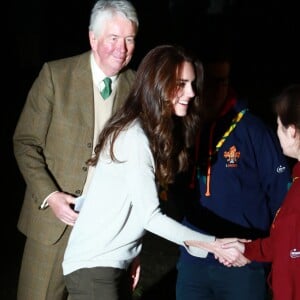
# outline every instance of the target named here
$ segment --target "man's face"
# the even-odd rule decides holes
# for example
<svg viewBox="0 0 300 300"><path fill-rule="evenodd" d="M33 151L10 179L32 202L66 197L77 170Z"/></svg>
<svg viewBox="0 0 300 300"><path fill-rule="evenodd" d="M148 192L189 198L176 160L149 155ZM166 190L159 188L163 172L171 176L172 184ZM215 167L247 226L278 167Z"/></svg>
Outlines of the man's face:
<svg viewBox="0 0 300 300"><path fill-rule="evenodd" d="M120 70L126 66L131 60L135 47L136 25L121 15L115 15L103 22L103 26L100 33L96 38L95 32L90 32L89 35L91 47L96 62L103 72L108 76L112 76L118 74Z"/></svg>
<svg viewBox="0 0 300 300"><path fill-rule="evenodd" d="M208 115L212 117L217 116L220 112L225 102L228 92L229 80L230 66L229 62L217 62L215 63L211 63L206 65L204 69L204 99L205 109Z"/></svg>

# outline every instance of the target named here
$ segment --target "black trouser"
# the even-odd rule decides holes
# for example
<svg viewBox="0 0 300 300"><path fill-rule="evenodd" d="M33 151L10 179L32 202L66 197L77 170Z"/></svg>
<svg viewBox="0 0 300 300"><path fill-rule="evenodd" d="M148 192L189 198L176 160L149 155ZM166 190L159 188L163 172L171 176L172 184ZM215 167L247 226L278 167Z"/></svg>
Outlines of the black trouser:
<svg viewBox="0 0 300 300"><path fill-rule="evenodd" d="M88 268L80 269L69 274L65 276L65 280L68 291L70 300L132 300L132 293L130 281L130 276L126 270L108 267L97 267L95 268Z"/></svg>

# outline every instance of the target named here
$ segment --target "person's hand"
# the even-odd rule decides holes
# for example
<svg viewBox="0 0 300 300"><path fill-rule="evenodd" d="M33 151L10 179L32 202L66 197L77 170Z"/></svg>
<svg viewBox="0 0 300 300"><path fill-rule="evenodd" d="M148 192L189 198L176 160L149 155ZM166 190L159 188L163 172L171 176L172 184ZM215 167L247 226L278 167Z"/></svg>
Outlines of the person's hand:
<svg viewBox="0 0 300 300"><path fill-rule="evenodd" d="M68 194L61 192L54 192L47 200L47 202L49 206L50 207L57 218L66 224L72 226L74 225L77 219L79 214L75 212L72 208L72 207L75 203L76 198Z"/></svg>
<svg viewBox="0 0 300 300"><path fill-rule="evenodd" d="M246 239L242 239L236 238L232 240L231 238L228 239L226 238L222 239L219 239L221 243L221 247L224 249L235 248L241 252L242 253L246 252L245 251L245 243L251 242L251 240Z"/></svg>
<svg viewBox="0 0 300 300"><path fill-rule="evenodd" d="M219 260L219 262L229 267L234 266L238 267L243 266L248 263L251 262L246 258L245 258L241 252L237 248L233 247L228 247L228 249L222 247L225 243L235 242L239 239L235 238L227 238L225 239L216 239L216 240L212 242L194 241L185 241L185 245L191 246L198 247L206 250L214 254L215 258Z"/></svg>
<svg viewBox="0 0 300 300"><path fill-rule="evenodd" d="M132 289L133 291L136 287L138 283L140 276L141 265L140 262L140 258L138 255L133 261L130 268L130 274L132 282Z"/></svg>
<svg viewBox="0 0 300 300"><path fill-rule="evenodd" d="M240 242L237 238L224 238L222 239L216 239L215 243L216 243L217 247L216 245L214 252L215 258L219 260L219 262L229 267L233 266L236 267L241 267L251 262L243 255L244 251L244 244ZM246 242L249 240L244 240L242 241Z"/></svg>

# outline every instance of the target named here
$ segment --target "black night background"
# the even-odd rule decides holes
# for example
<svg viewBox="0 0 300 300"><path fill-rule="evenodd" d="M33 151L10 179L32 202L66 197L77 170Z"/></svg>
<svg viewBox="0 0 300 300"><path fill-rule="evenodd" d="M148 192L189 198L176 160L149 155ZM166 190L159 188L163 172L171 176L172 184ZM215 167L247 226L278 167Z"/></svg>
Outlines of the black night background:
<svg viewBox="0 0 300 300"><path fill-rule="evenodd" d="M299 42L300 30L299 13L294 0L204 0L200 1L188 0L136 0L131 2L136 6L139 15L140 29L137 37L135 54L131 62L132 67L136 68L144 54L154 46L166 43L177 43L190 47L202 58L224 51L230 54L233 61L231 80L238 92L249 99L250 107L267 122L273 126L275 121L270 108L270 101L282 88L292 83L299 83L300 57L300 47ZM88 38L89 13L95 1L89 0L60 1L56 0L31 0L23 1L17 0L10 3L8 9L3 9L5 24L2 39L4 90L2 101L1 136L2 143L1 160L3 168L2 183L2 239L1 244L3 265L0 292L0 298L4 300L16 299L16 290L19 266L23 249L24 238L17 230L16 226L19 212L22 203L25 186L14 159L12 148L12 137L17 120L25 101L29 89L44 62L81 53L89 49ZM173 297L177 247L149 234L144 243L144 269L140 284L140 290L145 292L141 299L160 299Z"/></svg>

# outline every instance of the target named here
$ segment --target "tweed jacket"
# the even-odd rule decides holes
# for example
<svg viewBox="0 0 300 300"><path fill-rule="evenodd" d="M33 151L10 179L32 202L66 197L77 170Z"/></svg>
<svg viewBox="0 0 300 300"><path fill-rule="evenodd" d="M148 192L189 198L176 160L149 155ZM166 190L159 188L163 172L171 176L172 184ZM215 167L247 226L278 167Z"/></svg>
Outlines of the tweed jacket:
<svg viewBox="0 0 300 300"><path fill-rule="evenodd" d="M85 162L91 157L93 148L94 120L93 85L90 63L90 51L79 55L45 63L29 92L14 133L13 140L15 158L26 184L25 198L21 210L17 226L19 230L27 236L46 244L54 244L63 233L67 225L57 219L50 208L40 210L39 206L48 195L57 190L65 192L75 196L81 195L86 179L88 169ZM127 69L120 73L113 105L113 113L123 103L127 96L135 77L135 71Z"/></svg>

